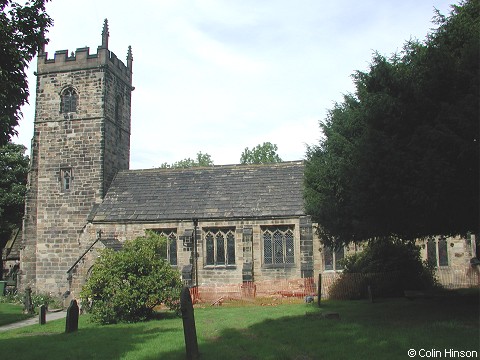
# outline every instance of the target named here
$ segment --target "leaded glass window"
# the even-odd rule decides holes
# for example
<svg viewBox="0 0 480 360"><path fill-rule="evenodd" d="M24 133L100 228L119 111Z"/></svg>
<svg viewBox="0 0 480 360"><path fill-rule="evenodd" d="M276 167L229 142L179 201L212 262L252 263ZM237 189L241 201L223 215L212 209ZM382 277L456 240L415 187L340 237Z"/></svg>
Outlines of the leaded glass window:
<svg viewBox="0 0 480 360"><path fill-rule="evenodd" d="M216 236L216 264L219 265L224 265L226 261L225 258L225 241L224 236L225 236L222 232L218 232Z"/></svg>
<svg viewBox="0 0 480 360"><path fill-rule="evenodd" d="M438 238L429 238L426 245L427 251L427 259L428 263L434 266L448 266L448 254L447 239L443 237Z"/></svg>
<svg viewBox="0 0 480 360"><path fill-rule="evenodd" d="M206 254L205 261L206 265L235 265L235 229L231 228L215 228L213 229L207 229L204 231L205 247Z"/></svg>
<svg viewBox="0 0 480 360"><path fill-rule="evenodd" d="M438 250L439 260L438 265L441 266L448 266L448 253L447 242L446 238L441 237L438 241Z"/></svg>
<svg viewBox="0 0 480 360"><path fill-rule="evenodd" d="M213 234L209 232L210 233L207 233L205 237L206 247L206 264L209 265L213 265L215 264L214 247L214 238Z"/></svg>
<svg viewBox="0 0 480 360"><path fill-rule="evenodd" d="M345 250L343 246L335 250L328 246L323 247L324 261L324 269L327 270L336 270L334 271L343 270L344 268L343 261L345 254Z"/></svg>
<svg viewBox="0 0 480 360"><path fill-rule="evenodd" d="M161 236L166 238L167 239L166 254L166 260L172 265L177 265L177 236L176 229L163 229L155 231Z"/></svg>
<svg viewBox="0 0 480 360"><path fill-rule="evenodd" d="M235 237L233 232L231 231L227 233L227 263L230 264L235 264Z"/></svg>
<svg viewBox="0 0 480 360"><path fill-rule="evenodd" d="M61 97L60 112L63 113L67 113L76 112L77 110L78 95L73 87L68 87L62 91Z"/></svg>
<svg viewBox="0 0 480 360"><path fill-rule="evenodd" d="M333 256L333 252L331 248L327 246L325 246L323 250L324 256L324 269L327 270L334 270L334 263Z"/></svg>
<svg viewBox="0 0 480 360"><path fill-rule="evenodd" d="M344 266L343 264L344 254L344 248L343 246L341 247L335 251L334 255L335 259L335 270L343 270Z"/></svg>
<svg viewBox="0 0 480 360"><path fill-rule="evenodd" d="M434 266L438 265L437 264L437 255L436 242L434 238L429 238L427 241L426 248L427 246L427 259L428 263Z"/></svg>
<svg viewBox="0 0 480 360"><path fill-rule="evenodd" d="M273 265L294 264L294 239L293 226L269 226L267 227L262 227L263 245L263 257L265 265Z"/></svg>

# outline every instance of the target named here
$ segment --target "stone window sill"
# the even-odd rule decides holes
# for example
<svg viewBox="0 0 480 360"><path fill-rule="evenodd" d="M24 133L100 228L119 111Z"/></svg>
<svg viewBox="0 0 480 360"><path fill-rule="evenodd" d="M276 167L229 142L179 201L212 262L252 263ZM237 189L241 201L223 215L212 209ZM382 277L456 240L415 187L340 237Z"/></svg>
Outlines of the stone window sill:
<svg viewBox="0 0 480 360"><path fill-rule="evenodd" d="M282 263L284 264L263 264L262 267L264 269L269 269L286 268L295 268L296 265L294 264L286 264Z"/></svg>
<svg viewBox="0 0 480 360"><path fill-rule="evenodd" d="M237 268L237 266L235 265L207 265L203 267L205 268L203 269L208 270L233 270Z"/></svg>

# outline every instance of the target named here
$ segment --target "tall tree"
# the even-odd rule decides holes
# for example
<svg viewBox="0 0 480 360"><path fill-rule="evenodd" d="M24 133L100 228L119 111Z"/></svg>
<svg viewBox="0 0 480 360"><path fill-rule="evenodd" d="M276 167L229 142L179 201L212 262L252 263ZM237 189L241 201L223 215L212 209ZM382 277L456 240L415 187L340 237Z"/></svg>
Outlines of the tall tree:
<svg viewBox="0 0 480 360"><path fill-rule="evenodd" d="M45 3L49 0L41 0L27 1L23 6L9 0L0 0L0 146L7 144L11 137L17 133L15 129L22 116L20 109L28 100L29 93L27 77L25 71L37 51L46 43L45 32L52 25L52 21L45 11Z"/></svg>
<svg viewBox="0 0 480 360"><path fill-rule="evenodd" d="M29 161L28 157L24 155L26 148L22 145L18 145L10 143L0 148L0 253L1 255L7 242L14 230L20 228L24 212L24 198L26 190L26 186ZM3 271L0 271L0 280L2 279ZM1 269L3 269L3 262L1 265Z"/></svg>
<svg viewBox="0 0 480 360"><path fill-rule="evenodd" d="M339 244L381 237L392 236L409 239L437 234L451 235L477 231L479 212L479 52L479 40L480 26L478 1L468 0L453 6L449 17L436 13L435 21L438 27L424 42L408 41L401 52L388 59L376 53L368 71L354 73L355 94L345 96L343 103L337 104L320 125L325 138L318 145L308 148L305 178L306 209L321 226L319 231L323 241L330 244Z"/></svg>
<svg viewBox="0 0 480 360"><path fill-rule="evenodd" d="M260 145L260 144L250 150L248 147L242 152L240 160L240 164L261 164L281 162L282 160L277 153L278 149L277 145L269 142L265 142Z"/></svg>
<svg viewBox="0 0 480 360"><path fill-rule="evenodd" d="M213 166L214 163L210 155L206 153L198 152L195 159L188 158L175 162L171 164L166 163L166 162L161 165L161 168L179 168L202 167L206 167Z"/></svg>

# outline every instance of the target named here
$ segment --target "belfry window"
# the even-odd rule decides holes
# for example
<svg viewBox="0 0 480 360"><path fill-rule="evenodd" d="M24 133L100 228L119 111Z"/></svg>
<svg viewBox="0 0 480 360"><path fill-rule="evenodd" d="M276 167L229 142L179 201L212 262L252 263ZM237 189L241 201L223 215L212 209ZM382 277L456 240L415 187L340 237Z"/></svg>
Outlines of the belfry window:
<svg viewBox="0 0 480 360"><path fill-rule="evenodd" d="M263 256L265 265L277 265L294 264L294 239L293 226L270 226L268 227L262 227L263 243Z"/></svg>
<svg viewBox="0 0 480 360"><path fill-rule="evenodd" d="M68 113L75 112L77 111L78 95L75 90L75 89L71 87L68 87L62 91L61 96L60 112L63 113Z"/></svg>
<svg viewBox="0 0 480 360"><path fill-rule="evenodd" d="M233 228L226 228L216 229L207 229L204 234L206 250L206 254L205 265L235 265L235 234Z"/></svg>

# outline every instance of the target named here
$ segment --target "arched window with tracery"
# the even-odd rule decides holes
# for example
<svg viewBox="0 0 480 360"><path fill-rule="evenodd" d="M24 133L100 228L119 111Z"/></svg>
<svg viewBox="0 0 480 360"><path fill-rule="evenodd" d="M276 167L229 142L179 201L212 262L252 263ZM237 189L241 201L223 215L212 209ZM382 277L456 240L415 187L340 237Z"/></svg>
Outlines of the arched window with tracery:
<svg viewBox="0 0 480 360"><path fill-rule="evenodd" d="M205 264L208 265L222 266L235 264L235 228L215 228L213 229L205 229L204 236L206 247L206 253Z"/></svg>
<svg viewBox="0 0 480 360"><path fill-rule="evenodd" d="M176 229L160 229L158 230L154 230L157 234L165 238L166 238L167 242L166 251L166 259L171 265L176 266L177 264L177 234Z"/></svg>
<svg viewBox="0 0 480 360"><path fill-rule="evenodd" d="M78 95L74 88L72 87L67 87L62 91L61 96L60 112L63 113L68 113L75 112L77 111L78 99Z"/></svg>
<svg viewBox="0 0 480 360"><path fill-rule="evenodd" d="M293 226L266 226L262 227L263 247L263 255L264 265L271 265L269 266L294 264L294 237Z"/></svg>

